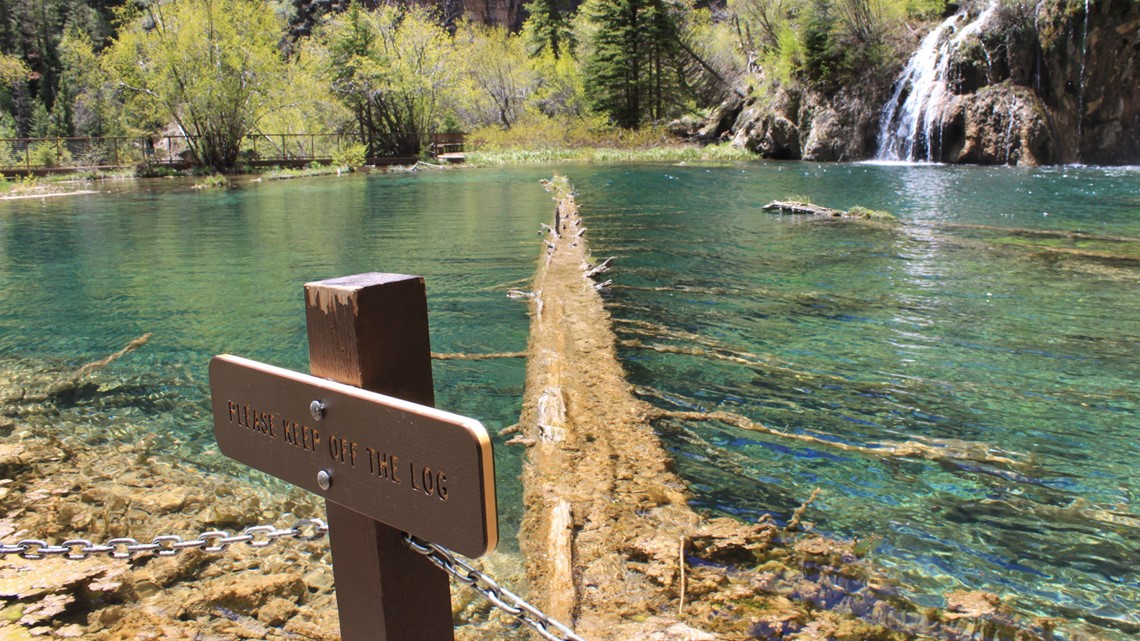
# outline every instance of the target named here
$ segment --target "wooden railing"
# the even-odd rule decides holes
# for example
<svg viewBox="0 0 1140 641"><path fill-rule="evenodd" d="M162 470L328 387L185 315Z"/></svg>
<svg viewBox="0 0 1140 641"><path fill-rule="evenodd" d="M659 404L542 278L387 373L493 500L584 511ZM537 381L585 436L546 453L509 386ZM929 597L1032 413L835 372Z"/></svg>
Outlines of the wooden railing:
<svg viewBox="0 0 1140 641"><path fill-rule="evenodd" d="M187 136L166 136L143 138L114 136L102 137L0 138L0 170L7 174L123 168L145 163L162 166L187 167L195 164ZM337 152L360 142L359 137L348 134L280 134L258 133L243 138L238 161L251 166L322 164L331 162ZM381 135L373 139L369 161L382 162L412 157L426 145L432 155L463 151L464 133L433 134L394 133Z"/></svg>

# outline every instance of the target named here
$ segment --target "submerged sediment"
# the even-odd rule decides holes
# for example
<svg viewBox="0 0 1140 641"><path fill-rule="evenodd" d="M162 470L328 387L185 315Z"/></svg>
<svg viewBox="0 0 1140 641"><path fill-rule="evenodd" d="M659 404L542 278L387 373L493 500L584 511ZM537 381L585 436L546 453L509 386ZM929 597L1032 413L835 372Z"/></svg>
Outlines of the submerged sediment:
<svg viewBox="0 0 1140 641"><path fill-rule="evenodd" d="M287 529L302 518L324 518L324 507L317 497L290 485L262 478L250 483L248 470L212 452L183 452L188 435L156 431L149 411L137 411L141 405L165 408L170 400L161 389L179 387L175 381L142 381L109 372L103 367L148 343L146 334L106 358L78 367L28 359L0 358L0 541L8 545L34 539L57 546L68 540L84 539L100 545L123 536L145 543L162 534L193 540L204 532L225 531L232 534L259 523ZM102 555L83 560L23 558L17 554L0 556L0 638L9 641L72 639L99 641L142 639L221 641L260 639L267 641L335 641L340 638L331 559L327 538L309 542L288 538L261 550L238 542L215 554L193 549L166 558L149 551L125 560ZM505 616L469 590L457 586L451 591L458 641L523 638ZM495 576L519 574L517 558L496 554L478 563Z"/></svg>
<svg viewBox="0 0 1140 641"><path fill-rule="evenodd" d="M550 183L558 203L529 296L532 318L526 388L518 441L528 446L524 477L526 512L519 535L533 599L551 615L570 622L581 635L591 640L662 639L900 639L927 636L938 638L1042 638L1050 634L1047 622L1020 622L992 594L953 593L942 610L921 608L904 599L860 557L867 543L833 540L806 532L802 507L783 528L769 520L749 524L725 517L709 518L693 511L685 484L671 469L670 457L652 429L655 419L692 420L692 416L673 416L636 397L617 358L617 341L599 291L600 264L593 266L573 191L563 178ZM803 498L806 507L813 495L808 487ZM695 417L724 421L726 416Z"/></svg>

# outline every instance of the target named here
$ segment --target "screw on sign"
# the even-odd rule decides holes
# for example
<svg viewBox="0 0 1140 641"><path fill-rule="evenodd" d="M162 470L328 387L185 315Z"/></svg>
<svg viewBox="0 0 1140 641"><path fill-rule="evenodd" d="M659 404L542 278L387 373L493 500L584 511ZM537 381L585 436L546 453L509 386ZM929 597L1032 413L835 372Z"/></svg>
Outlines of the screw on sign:
<svg viewBox="0 0 1140 641"><path fill-rule="evenodd" d="M428 558L404 545L405 533L475 558L492 550L498 539L492 449L486 430L475 420L434 409L425 289L422 277L372 273L305 284L311 376L232 356L218 356L211 361L210 376L215 433L220 449L227 456L325 497L342 638L346 641L453 641L448 578Z"/></svg>

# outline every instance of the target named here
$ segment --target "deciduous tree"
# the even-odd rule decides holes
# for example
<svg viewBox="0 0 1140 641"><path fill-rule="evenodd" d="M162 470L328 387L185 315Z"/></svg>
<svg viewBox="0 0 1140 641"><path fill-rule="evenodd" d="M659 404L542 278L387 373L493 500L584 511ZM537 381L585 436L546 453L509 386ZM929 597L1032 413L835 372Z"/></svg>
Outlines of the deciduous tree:
<svg viewBox="0 0 1140 641"><path fill-rule="evenodd" d="M469 95L469 112L476 123L484 125L494 123L508 129L523 115L528 101L537 86L538 76L526 53L522 37L511 33L504 28L465 23L457 31L454 41L464 65L465 74L473 89Z"/></svg>
<svg viewBox="0 0 1140 641"><path fill-rule="evenodd" d="M287 77L286 63L277 47L282 29L269 5L258 0L150 0L141 8L123 12L123 29L102 57L112 84L120 90L128 120L145 131L172 121L185 136L194 159L203 165L226 171L237 164L243 137L255 131L261 119L288 101L281 79Z"/></svg>
<svg viewBox="0 0 1140 641"><path fill-rule="evenodd" d="M329 52L329 74L334 92L354 114L360 136L368 145L370 155L419 155L436 123L440 120L448 92L454 89L461 65L456 61L446 33L425 9L415 6L384 5L370 12L354 2L347 12L339 15L325 27L321 37Z"/></svg>

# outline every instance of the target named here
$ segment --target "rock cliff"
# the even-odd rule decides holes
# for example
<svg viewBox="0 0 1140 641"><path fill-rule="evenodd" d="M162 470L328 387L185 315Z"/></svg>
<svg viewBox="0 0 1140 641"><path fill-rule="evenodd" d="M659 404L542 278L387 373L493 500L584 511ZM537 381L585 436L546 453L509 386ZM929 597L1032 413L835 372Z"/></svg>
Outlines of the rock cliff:
<svg viewBox="0 0 1140 641"><path fill-rule="evenodd" d="M486 24L501 25L517 31L521 27L524 17L523 5L526 0L403 0L409 4L413 3L438 9L442 20L450 26L454 26L456 20L465 17L473 21ZM351 4L351 0L293 0L293 13L290 30L294 38L308 35L326 14L343 11ZM364 7L373 8L386 3L382 0L359 0Z"/></svg>
<svg viewBox="0 0 1140 641"><path fill-rule="evenodd" d="M1061 163L1140 164L1140 3L1133 0L1043 0L1039 3L997 1L970 5L933 28L899 76L869 76L837 87L823 88L804 83L779 86L722 105L703 132L706 139L721 138L769 157L826 161L875 158L959 163L1036 165Z"/></svg>

